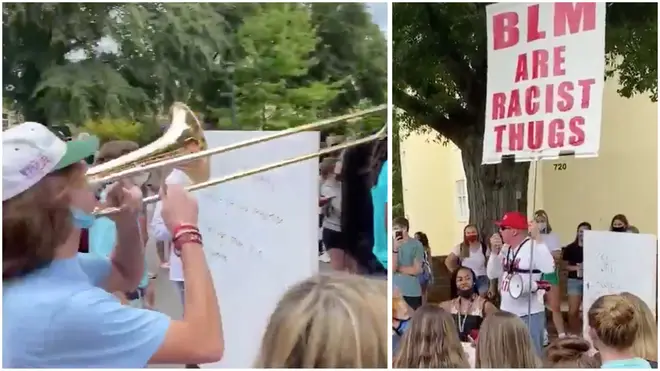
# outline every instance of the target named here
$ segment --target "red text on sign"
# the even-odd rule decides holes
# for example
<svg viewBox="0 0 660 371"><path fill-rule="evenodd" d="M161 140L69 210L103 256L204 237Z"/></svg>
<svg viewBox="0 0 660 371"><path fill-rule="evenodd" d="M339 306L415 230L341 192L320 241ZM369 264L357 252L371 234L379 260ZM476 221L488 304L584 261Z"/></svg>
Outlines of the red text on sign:
<svg viewBox="0 0 660 371"><path fill-rule="evenodd" d="M504 144L504 139L507 139L508 146L508 151L521 151L526 148L530 150L538 150L542 148L546 145L550 148L559 148L564 147L567 143L571 146L576 147L582 145L585 141L585 133L583 128L585 121L584 116L575 116L566 121L560 118L553 119L549 123L543 120L537 120L524 123L514 123L498 125L494 126L495 136L495 151L500 154L503 150Z"/></svg>
<svg viewBox="0 0 660 371"><path fill-rule="evenodd" d="M580 3L554 3L553 8L554 12L553 17L553 37L559 37L569 34L595 30L596 26L596 3L578 2ZM520 42L519 15L515 12L504 12L493 15L493 46L494 50L500 50L515 46ZM540 30L539 21L539 4L527 6L527 34L525 39L527 43L546 38L546 31Z"/></svg>
<svg viewBox="0 0 660 371"><path fill-rule="evenodd" d="M555 86L555 84L548 84L541 86L535 85L531 85L523 89L515 89L508 93L500 92L492 94L492 104L491 119L494 120L523 116L523 108L524 110L524 115L535 115L541 110L546 114L554 113L555 109L560 112L566 112L571 110L575 107L577 98L580 109L585 109L590 108L591 90L596 81L594 78L579 80L575 83L571 81L564 81Z"/></svg>
<svg viewBox="0 0 660 371"><path fill-rule="evenodd" d="M516 66L515 78L515 82L526 81L530 79L529 72L531 65L531 79L545 78L549 76L549 66L550 54L547 50L542 49L538 50L535 50L530 53L519 54ZM552 53L552 76L564 76L566 71L564 67L565 59L564 53L565 51L565 46L558 46L553 48Z"/></svg>

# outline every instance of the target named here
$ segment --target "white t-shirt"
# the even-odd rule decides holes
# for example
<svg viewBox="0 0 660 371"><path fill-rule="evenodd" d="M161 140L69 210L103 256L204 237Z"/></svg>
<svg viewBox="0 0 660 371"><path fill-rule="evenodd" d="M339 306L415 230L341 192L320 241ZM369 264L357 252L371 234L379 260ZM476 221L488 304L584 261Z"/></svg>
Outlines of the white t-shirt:
<svg viewBox="0 0 660 371"><path fill-rule="evenodd" d="M541 234L541 238L543 242L547 247L550 252L552 253L561 249L562 248L560 239L559 235L555 232L552 232L548 234Z"/></svg>
<svg viewBox="0 0 660 371"><path fill-rule="evenodd" d="M161 215L162 202L158 202L155 207L153 218L151 219L150 228L151 235L158 241L171 241L172 238L169 231L165 225ZM170 262L169 276L171 281L184 281L183 270L181 259L175 253L173 247L170 250L169 264ZM192 183L191 179L182 171L174 168L165 181L166 184L177 184L185 186L191 185Z"/></svg>
<svg viewBox="0 0 660 371"><path fill-rule="evenodd" d="M453 248L452 253L461 260L461 265L469 268L473 270L477 277L486 275L486 265L487 257L491 254L489 249L486 250L486 255L484 255L483 250L481 244L480 244L473 248L471 246L468 258L462 258L460 252L461 248L461 244L458 244Z"/></svg>
<svg viewBox="0 0 660 371"><path fill-rule="evenodd" d="M532 241L527 238L517 250L517 251L506 245L502 247L499 255L491 254L487 268L487 272L490 279L499 278L499 287L501 298L501 302L500 309L506 311L510 312L522 317L528 315L528 300L531 300L531 309L530 314L540 313L545 311L543 300L543 291L539 291L528 294L524 294L515 300L509 293L509 285L510 279L513 274L519 274L526 283L532 274L532 281L539 281L542 273L516 273L510 274L503 269L512 262L517 269L529 271L529 270L538 270L544 273L550 273L554 272L554 261L547 246L542 243L534 242L534 253L533 262L530 262L531 258ZM530 263L534 266L530 269Z"/></svg>
<svg viewBox="0 0 660 371"><path fill-rule="evenodd" d="M329 213L325 214L322 227L335 231L341 231L341 183L334 180L326 180L321 187L321 196L325 198L331 198L327 206L329 209Z"/></svg>

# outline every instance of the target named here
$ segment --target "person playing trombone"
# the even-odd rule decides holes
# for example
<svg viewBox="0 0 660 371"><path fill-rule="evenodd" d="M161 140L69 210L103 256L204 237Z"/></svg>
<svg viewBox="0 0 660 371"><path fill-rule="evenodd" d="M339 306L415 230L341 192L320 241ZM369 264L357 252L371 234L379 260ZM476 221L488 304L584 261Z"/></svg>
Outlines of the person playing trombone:
<svg viewBox="0 0 660 371"><path fill-rule="evenodd" d="M216 362L222 358L224 346L220 309L202 247L202 237L197 227L198 211L196 202L182 187L172 186L162 193L162 217L169 230L174 232L174 245L181 255L185 275L194 286L189 292L183 320L171 320L167 315L154 311L123 306L110 292L135 290L145 267L136 218L142 207L142 194L137 186L121 181L109 190L107 204L121 210L111 216L117 227L118 244L110 258L77 253L81 230L90 227L95 220L94 211L98 204L86 177L87 165L83 160L96 152L99 140L93 137L65 142L39 123L29 122L8 129L2 134L3 149L3 366L9 368L143 368L149 363L168 364Z"/></svg>

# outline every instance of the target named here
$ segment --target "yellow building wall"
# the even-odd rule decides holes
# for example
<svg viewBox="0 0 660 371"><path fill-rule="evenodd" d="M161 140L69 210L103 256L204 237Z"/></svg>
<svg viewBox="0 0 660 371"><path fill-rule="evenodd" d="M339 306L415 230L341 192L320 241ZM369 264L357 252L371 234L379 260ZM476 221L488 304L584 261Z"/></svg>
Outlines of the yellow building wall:
<svg viewBox="0 0 660 371"><path fill-rule="evenodd" d="M601 140L599 157L590 159L579 159L568 157L552 160L542 161L536 174L536 197L533 197L535 167L530 167L528 215L532 216L533 208L544 209L548 212L553 229L558 232L563 243L568 243L574 238L575 228L580 221L589 221L595 229L607 229L612 217L619 213L625 214L631 223L640 229L640 233L657 234L657 168L657 128L658 124L657 105L644 96L627 99L618 96L616 83L609 79L605 86ZM412 133L401 141L401 159L405 213L411 224L411 232L424 231L428 235L433 255L445 255L462 239L462 229L468 221L459 217L457 182L465 179L459 150L452 144L444 145L434 140L436 134L420 134Z"/></svg>
<svg viewBox="0 0 660 371"><path fill-rule="evenodd" d="M460 154L453 144L446 145L436 142L434 135L412 133L401 142L400 146L403 196L405 214L409 221L411 234L418 231L422 231L427 234L433 255L443 255L449 252L456 235L456 230L459 224L455 214L456 201L453 176L457 162L461 165Z"/></svg>

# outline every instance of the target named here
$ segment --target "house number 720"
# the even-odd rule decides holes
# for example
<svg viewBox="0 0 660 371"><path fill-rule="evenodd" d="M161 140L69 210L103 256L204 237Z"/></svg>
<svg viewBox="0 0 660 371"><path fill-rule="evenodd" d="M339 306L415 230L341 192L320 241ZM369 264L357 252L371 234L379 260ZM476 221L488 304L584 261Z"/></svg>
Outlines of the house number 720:
<svg viewBox="0 0 660 371"><path fill-rule="evenodd" d="M566 163L560 163L556 164L553 164L554 170L557 171L562 171L567 169L567 167Z"/></svg>

